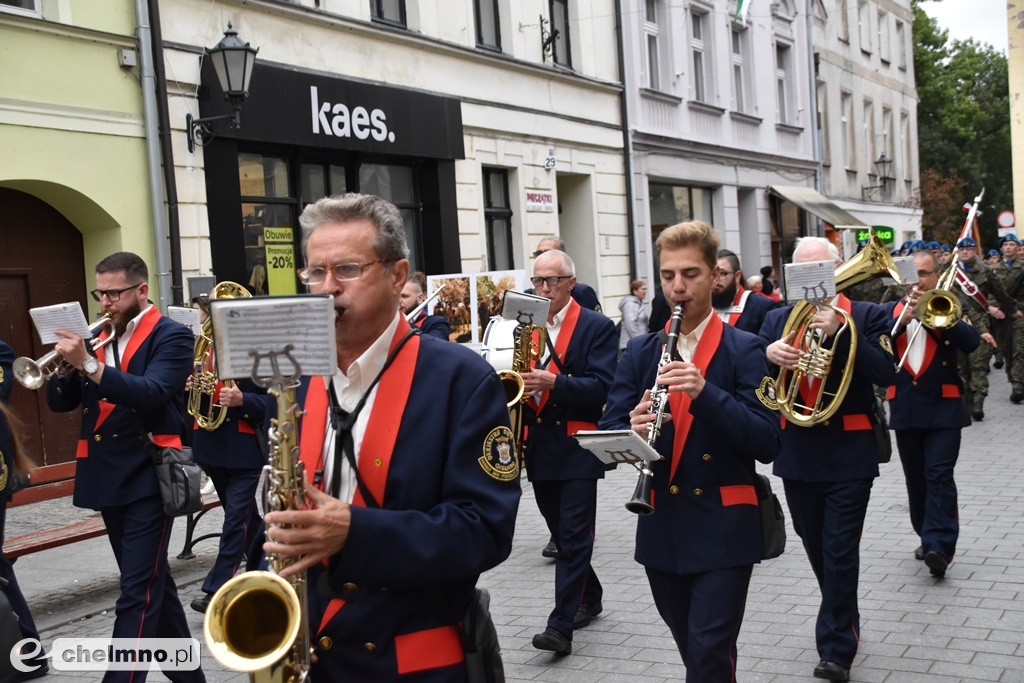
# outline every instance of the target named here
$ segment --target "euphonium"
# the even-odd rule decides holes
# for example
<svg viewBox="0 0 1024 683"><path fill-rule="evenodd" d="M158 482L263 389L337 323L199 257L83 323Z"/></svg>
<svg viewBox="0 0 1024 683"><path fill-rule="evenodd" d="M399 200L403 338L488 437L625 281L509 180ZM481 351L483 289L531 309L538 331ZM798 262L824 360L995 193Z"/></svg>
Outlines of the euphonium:
<svg viewBox="0 0 1024 683"><path fill-rule="evenodd" d="M517 461L522 464L523 450L522 446L523 438L523 404L529 399L524 394L523 374L532 370L533 362L542 357L547 337L546 326L519 324L513 331L513 369L499 371L499 376L505 390L512 431L514 436Z"/></svg>
<svg viewBox="0 0 1024 683"><path fill-rule="evenodd" d="M41 388L46 381L55 374L62 375L73 369L54 349L44 355L37 360L26 357L17 358L12 365L12 371L17 381L28 389L35 390ZM108 312L89 327L90 333L94 335L104 327L108 328L108 335L105 339L93 338L90 343L94 352L110 343L116 339L114 323Z"/></svg>
<svg viewBox="0 0 1024 683"><path fill-rule="evenodd" d="M302 572L285 579L277 574L295 562L271 554L268 558L270 571L247 572L230 579L212 597L205 616L204 631L211 654L227 668L250 673L250 681L257 683L300 683L308 678L311 661L306 573ZM303 465L299 457L298 420L302 413L296 402L295 395L300 369L290 354L290 344L283 353L293 365L293 373L285 378L278 369L276 355L269 356L275 377L268 383L259 378L254 367L253 380L267 388L277 401L277 419L271 419L269 464L265 468L267 483L265 511L305 509L305 477Z"/></svg>
<svg viewBox="0 0 1024 683"><path fill-rule="evenodd" d="M804 299L794 305L783 329L782 339L794 331L798 334L794 344L800 356L795 370L780 368L777 379L766 377L757 391L757 396L763 404L779 412L795 425L807 427L823 422L836 413L845 397L852 379L857 346L857 332L853 317L825 301L819 304ZM871 241L860 253L837 268L835 272L835 284L837 293L855 284L874 277L888 275L901 282L894 262L877 236L872 235ZM835 334L827 340L821 330L808 327L820 306L830 306L843 322ZM847 334L851 339L839 386L833 391L826 390L826 380L831 371L833 358L841 339ZM800 386L808 378L820 380L817 390L807 401L801 401Z"/></svg>
<svg viewBox="0 0 1024 683"><path fill-rule="evenodd" d="M651 406L649 412L657 417L648 425L647 443L653 448L660 435L665 411L669 403L668 386L657 382L657 377L663 367L672 361L682 323L685 318L685 302L680 302L674 307L667 339L657 368L655 383L650 392ZM653 486L653 475L650 462L645 461L639 469L639 477L632 497L625 505L626 509L636 514L646 516L654 513L652 494Z"/></svg>
<svg viewBox="0 0 1024 683"><path fill-rule="evenodd" d="M208 317L201 325L200 332L194 343L194 366L189 393L187 411L195 419L198 426L208 431L213 431L220 427L227 415L227 407L215 402L218 376L212 369L213 340L212 319ZM215 286L210 295L211 300L221 298L246 298L251 296L242 285L229 281L223 281Z"/></svg>

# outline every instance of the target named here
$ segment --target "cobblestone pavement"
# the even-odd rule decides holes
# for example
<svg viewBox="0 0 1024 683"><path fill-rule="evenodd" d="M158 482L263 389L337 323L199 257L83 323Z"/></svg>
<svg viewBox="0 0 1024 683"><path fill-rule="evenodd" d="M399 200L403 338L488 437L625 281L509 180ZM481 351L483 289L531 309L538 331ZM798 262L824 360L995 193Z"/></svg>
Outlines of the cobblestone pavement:
<svg viewBox="0 0 1024 683"><path fill-rule="evenodd" d="M861 644L850 680L891 683L975 681L1024 682L1024 407L1011 405L1005 374L993 370L985 420L966 430L957 471L961 528L958 553L944 580L937 580L911 555L918 542L910 528L902 473L896 454L874 485L861 550L860 608L862 616ZM643 571L632 559L635 518L623 508L636 482L632 469L613 472L599 485L599 511L594 564L605 590L603 614L574 636L572 656L559 658L531 647L532 634L542 631L553 602L553 562L539 556L548 535L526 482L513 551L509 559L480 580L492 593L492 612L499 630L508 681L560 682L679 681L685 676L675 644L653 606ZM738 680L768 682L809 681L816 661L813 634L819 596L813 575L791 526L786 553L755 568L739 645ZM118 578L106 538L99 538L21 558L15 568L47 646L57 637L102 637L111 633ZM187 607L215 556L214 540L199 544L195 560L170 560L194 635L202 642L202 617ZM9 510L7 536L82 518L86 513L60 501ZM202 663L210 681L243 682L248 676L226 671L206 655ZM200 533L217 529L222 517L218 510L201 523ZM179 520L171 549L180 550L184 524ZM51 681L82 677L51 672ZM781 499L781 480L772 482Z"/></svg>

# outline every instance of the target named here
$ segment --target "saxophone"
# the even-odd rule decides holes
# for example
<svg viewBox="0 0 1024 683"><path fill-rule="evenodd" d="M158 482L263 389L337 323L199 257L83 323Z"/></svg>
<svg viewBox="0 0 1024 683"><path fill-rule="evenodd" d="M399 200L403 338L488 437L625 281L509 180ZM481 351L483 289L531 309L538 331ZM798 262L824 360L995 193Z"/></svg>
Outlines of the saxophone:
<svg viewBox="0 0 1024 683"><path fill-rule="evenodd" d="M214 658L229 669L248 672L253 683L300 683L307 680L311 663L306 572L284 579L277 574L295 562L272 554L269 558L270 571L247 572L233 578L223 585L211 599L204 622L206 642ZM296 402L295 392L300 374L299 366L290 353L292 346L288 345L282 353L292 364L293 372L286 377L281 374L276 354L252 354L256 357L253 379L276 398L277 418L271 420L269 464L264 468L266 478L265 511L296 510L305 508L305 475L303 465L299 458L298 421L302 414ZM259 376L259 363L268 356L273 374L269 382Z"/></svg>
<svg viewBox="0 0 1024 683"><path fill-rule="evenodd" d="M518 324L513 331L513 369L499 371L499 376L506 393L507 408L514 437L516 458L521 467L523 460L523 422L522 417L524 405L528 398L524 394L523 374L532 370L533 361L541 359L547 338L547 328L540 325Z"/></svg>

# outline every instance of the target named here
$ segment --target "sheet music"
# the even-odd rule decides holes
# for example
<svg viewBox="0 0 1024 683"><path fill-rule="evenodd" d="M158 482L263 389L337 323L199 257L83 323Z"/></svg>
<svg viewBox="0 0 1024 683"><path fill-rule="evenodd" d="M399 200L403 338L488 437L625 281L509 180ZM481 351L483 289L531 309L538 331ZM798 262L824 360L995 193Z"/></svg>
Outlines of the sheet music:
<svg viewBox="0 0 1024 683"><path fill-rule="evenodd" d="M919 280L915 263L913 256L903 256L899 257L893 257L893 261L901 278L903 284L908 285L916 284ZM891 282L892 278L884 278Z"/></svg>
<svg viewBox="0 0 1024 683"><path fill-rule="evenodd" d="M792 302L803 300L819 301L835 295L835 263L831 260L785 264L786 300Z"/></svg>
<svg viewBox="0 0 1024 683"><path fill-rule="evenodd" d="M73 333L87 340L92 336L80 303L76 301L29 309L29 312L43 345L55 344L62 338L55 334L55 330L65 330Z"/></svg>
<svg viewBox="0 0 1024 683"><path fill-rule="evenodd" d="M538 296L512 290L504 292L501 316L506 319L515 320L520 323L542 326L546 325L551 301L545 297Z"/></svg>
<svg viewBox="0 0 1024 683"><path fill-rule="evenodd" d="M167 317L186 326L192 331L195 336L199 335L201 327L199 310L191 307L172 306L168 306L167 311Z"/></svg>
<svg viewBox="0 0 1024 683"><path fill-rule="evenodd" d="M648 444L641 436L631 429L623 430L585 430L577 432L574 436L583 448L590 452L605 465L610 465L622 463L638 463L665 459Z"/></svg>
<svg viewBox="0 0 1024 683"><path fill-rule="evenodd" d="M218 375L223 378L237 379L251 377L254 365L253 351L264 355L271 352L281 353L289 345L293 346L291 354L300 366L302 375L333 376L337 370L337 360L335 340L335 317L332 298L328 295L306 294L293 296L271 296L211 300L211 306ZM260 376L270 377L270 361L262 361ZM280 356L281 370L286 375L293 372L287 360Z"/></svg>

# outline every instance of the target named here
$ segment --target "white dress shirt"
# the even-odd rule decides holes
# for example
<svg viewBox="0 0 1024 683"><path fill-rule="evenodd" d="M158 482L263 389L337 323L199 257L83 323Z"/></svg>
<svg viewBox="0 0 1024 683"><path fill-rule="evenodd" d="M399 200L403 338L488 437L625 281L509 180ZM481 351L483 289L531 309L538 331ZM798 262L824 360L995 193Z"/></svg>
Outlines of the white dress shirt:
<svg viewBox="0 0 1024 683"><path fill-rule="evenodd" d="M116 356L112 351L104 354L104 365L120 369L120 359L123 358L128 345L134 332L144 316L148 313L154 304L150 304L126 324L125 332L116 340L117 350Z"/></svg>

